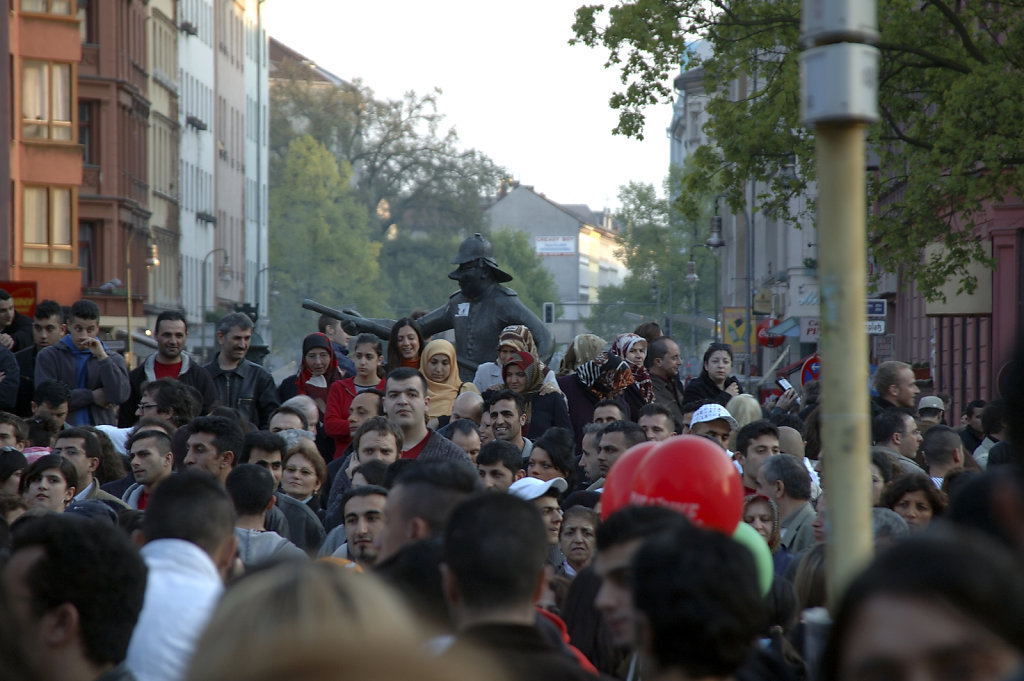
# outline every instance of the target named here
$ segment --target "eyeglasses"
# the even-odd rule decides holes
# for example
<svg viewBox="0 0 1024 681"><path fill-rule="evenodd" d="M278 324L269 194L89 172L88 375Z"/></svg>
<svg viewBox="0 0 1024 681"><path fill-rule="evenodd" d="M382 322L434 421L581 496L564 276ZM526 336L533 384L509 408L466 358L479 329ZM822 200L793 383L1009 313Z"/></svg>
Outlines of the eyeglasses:
<svg viewBox="0 0 1024 681"><path fill-rule="evenodd" d="M139 403L138 408L137 406L137 411L144 411L150 408L156 408L159 406L155 403Z"/></svg>

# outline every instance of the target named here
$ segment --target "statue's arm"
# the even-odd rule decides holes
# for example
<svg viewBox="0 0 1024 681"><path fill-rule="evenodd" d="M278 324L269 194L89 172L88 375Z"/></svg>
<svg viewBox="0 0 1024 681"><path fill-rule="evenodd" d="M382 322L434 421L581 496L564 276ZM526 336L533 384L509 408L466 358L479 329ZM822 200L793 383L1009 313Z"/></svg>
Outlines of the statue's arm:
<svg viewBox="0 0 1024 681"><path fill-rule="evenodd" d="M310 299L305 299L302 304L303 308L327 315L336 319L350 323L355 326L360 333L371 333L382 339L387 339L395 320L369 318L363 317L350 310L340 310L323 305Z"/></svg>
<svg viewBox="0 0 1024 681"><path fill-rule="evenodd" d="M451 317L449 313L449 302L422 316L418 321L422 333L425 338L441 332L447 331L453 328Z"/></svg>

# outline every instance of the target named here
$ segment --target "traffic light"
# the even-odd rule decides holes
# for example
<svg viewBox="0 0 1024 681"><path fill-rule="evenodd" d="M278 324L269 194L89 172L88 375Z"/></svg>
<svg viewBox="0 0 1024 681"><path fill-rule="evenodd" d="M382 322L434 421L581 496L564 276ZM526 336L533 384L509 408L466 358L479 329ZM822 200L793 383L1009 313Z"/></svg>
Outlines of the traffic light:
<svg viewBox="0 0 1024 681"><path fill-rule="evenodd" d="M543 319L544 323L549 324L553 324L555 321L555 304L552 302L543 302Z"/></svg>

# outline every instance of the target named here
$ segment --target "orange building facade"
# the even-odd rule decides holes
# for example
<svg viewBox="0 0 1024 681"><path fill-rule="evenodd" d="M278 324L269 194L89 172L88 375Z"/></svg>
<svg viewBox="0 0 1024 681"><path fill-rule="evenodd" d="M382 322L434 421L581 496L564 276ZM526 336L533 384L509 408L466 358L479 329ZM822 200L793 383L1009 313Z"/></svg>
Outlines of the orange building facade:
<svg viewBox="0 0 1024 681"><path fill-rule="evenodd" d="M78 196L82 178L82 152L77 133L77 79L82 53L77 6L72 0L17 0L9 17L11 85L10 165L11 181L9 251L9 265L0 278L16 281L36 281L38 296L68 303L81 296L82 281L78 261Z"/></svg>

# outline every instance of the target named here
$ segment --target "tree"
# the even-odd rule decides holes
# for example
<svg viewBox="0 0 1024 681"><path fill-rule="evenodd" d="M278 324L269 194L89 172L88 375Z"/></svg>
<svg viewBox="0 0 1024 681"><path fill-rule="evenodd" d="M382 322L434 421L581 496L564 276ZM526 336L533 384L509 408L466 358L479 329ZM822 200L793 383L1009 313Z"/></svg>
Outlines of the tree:
<svg viewBox="0 0 1024 681"><path fill-rule="evenodd" d="M423 233L413 233L406 230L399 230L394 237L384 241L380 256L381 270L384 274L381 284L382 293L386 296L387 315L395 319L408 315L415 309L431 310L445 303L450 295L458 289L458 284L446 276L456 268L450 263L458 249L461 239L455 235L429 236Z"/></svg>
<svg viewBox="0 0 1024 681"><path fill-rule="evenodd" d="M696 353L698 343L710 339L714 325L706 320L715 318L714 259L703 246L707 233L707 220L688 220L682 217L667 198L659 194L651 184L632 182L621 187L618 195L620 207L615 219L624 226L619 236L616 254L631 272L620 285L600 287L598 296L600 304L593 307L587 324L594 332L609 340L617 334L631 330L643 319L654 319L661 323L663 330L677 340L683 353ZM688 264L692 259L699 280L694 286L687 282ZM668 188L676 176L671 174L664 184Z"/></svg>
<svg viewBox="0 0 1024 681"><path fill-rule="evenodd" d="M510 229L499 229L486 236L491 242L495 258L501 268L512 276L514 280L507 285L515 290L524 304L541 318L543 302L556 302L556 315L560 313L557 290L553 275L544 267L531 242L525 233Z"/></svg>
<svg viewBox="0 0 1024 681"><path fill-rule="evenodd" d="M395 224L397 230L464 235L479 231L483 227L479 196L495 192L506 172L480 151L459 149L456 130L444 127L444 116L438 112L439 90L423 96L410 91L400 100L381 99L358 81L341 85L317 79L310 66L285 60L276 74L271 92L271 177L275 166L284 157L291 139L308 133L329 149L339 163L348 162L353 170L353 192L363 204L379 239Z"/></svg>
<svg viewBox="0 0 1024 681"><path fill-rule="evenodd" d="M311 298L335 307L354 307L371 314L380 308L377 282L380 245L372 241L365 211L355 198L349 186L351 171L346 164L339 167L328 150L307 134L292 140L278 170L279 174L270 190L269 258L281 295L271 299L271 323L280 347L296 347L304 336L316 328L311 324L311 313L300 308L302 299Z"/></svg>
<svg viewBox="0 0 1024 681"><path fill-rule="evenodd" d="M933 299L942 283L953 277L969 292L976 283L966 269L971 261L985 258L978 235L987 207L1024 194L1024 136L1019 134L1019 121L1024 120L1024 100L1017 95L1024 87L1024 23L1019 3L949 3L944 0L881 0L877 16L885 18L879 45L882 55L879 83L880 123L870 126L868 142L879 157L879 171L869 177L869 198L879 208L869 216L870 253L885 271L909 267L921 291ZM788 198L804 191L815 178L813 137L799 122L798 54L801 4L795 0L637 0L612 6L590 5L577 9L574 42L610 50L606 68L620 68L624 90L613 94L609 103L621 113L615 133L640 137L644 107L671 98L667 79L682 64L704 67L710 121L706 129L714 145L697 150L693 172L684 177L680 208L690 217L700 208L693 198L718 182L738 209L746 180L755 179L769 187L758 199L759 209L773 217L797 222ZM687 50L695 35L709 41L714 55L702 61ZM923 246L936 241L947 246L943 255L922 263ZM721 84L738 82L749 90L737 97ZM798 174L795 181L780 171L794 163Z"/></svg>

